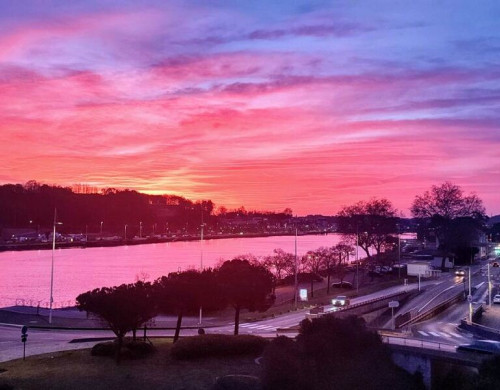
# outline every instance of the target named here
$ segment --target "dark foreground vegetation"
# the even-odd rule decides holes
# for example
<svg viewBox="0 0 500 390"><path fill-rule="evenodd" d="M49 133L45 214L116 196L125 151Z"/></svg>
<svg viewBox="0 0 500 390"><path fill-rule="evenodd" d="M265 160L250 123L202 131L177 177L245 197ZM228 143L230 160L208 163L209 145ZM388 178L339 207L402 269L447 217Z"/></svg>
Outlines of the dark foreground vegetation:
<svg viewBox="0 0 500 390"><path fill-rule="evenodd" d="M343 320L329 316L311 321L305 320L301 323L299 336L294 339L279 337L271 341L255 336L201 335L184 338L174 344L168 339L154 339L145 341L126 339L122 351L121 365L114 362L117 342L98 343L92 350L69 351L30 357L26 361L18 360L0 364L0 390L33 389L95 389L159 389L264 390L341 390L364 389L419 390L424 389L420 375L410 375L392 363L389 351L376 333L368 330L361 319L351 317ZM471 390L489 390L498 389L500 384L500 357L484 362L477 373L451 372L436 385L438 389Z"/></svg>

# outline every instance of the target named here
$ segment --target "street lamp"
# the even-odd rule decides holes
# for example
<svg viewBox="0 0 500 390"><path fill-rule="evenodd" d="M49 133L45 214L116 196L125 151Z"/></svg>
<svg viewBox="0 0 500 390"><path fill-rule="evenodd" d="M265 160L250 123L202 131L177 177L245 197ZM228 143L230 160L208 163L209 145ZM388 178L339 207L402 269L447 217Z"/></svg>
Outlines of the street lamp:
<svg viewBox="0 0 500 390"><path fill-rule="evenodd" d="M51 274L50 291L49 312L49 324L53 323L52 322L52 316L53 296L53 289L54 267L54 259L55 245L56 229L56 225L58 225L62 224L61 222L57 222L57 213L56 208L54 213L53 234L52 250L51 269Z"/></svg>
<svg viewBox="0 0 500 390"><path fill-rule="evenodd" d="M297 309L298 303L298 275L298 266L297 245L297 239L298 231L296 226L295 231L295 253L294 282L294 301L295 309Z"/></svg>
<svg viewBox="0 0 500 390"><path fill-rule="evenodd" d="M202 220L200 234L200 274L203 270L203 237L205 223L204 225L203 221L203 213L202 215ZM199 311L199 325L203 324L202 323L202 306L200 306Z"/></svg>
<svg viewBox="0 0 500 390"><path fill-rule="evenodd" d="M103 230L103 221L101 221L100 224L100 234L102 238Z"/></svg>
<svg viewBox="0 0 500 390"><path fill-rule="evenodd" d="M125 224L124 227L124 239L126 242L127 238L127 226L129 225Z"/></svg>
<svg viewBox="0 0 500 390"><path fill-rule="evenodd" d="M358 228L357 226L356 235L356 250L355 254L356 258L356 289L357 295L359 292L359 266L358 249L358 245L359 235Z"/></svg>

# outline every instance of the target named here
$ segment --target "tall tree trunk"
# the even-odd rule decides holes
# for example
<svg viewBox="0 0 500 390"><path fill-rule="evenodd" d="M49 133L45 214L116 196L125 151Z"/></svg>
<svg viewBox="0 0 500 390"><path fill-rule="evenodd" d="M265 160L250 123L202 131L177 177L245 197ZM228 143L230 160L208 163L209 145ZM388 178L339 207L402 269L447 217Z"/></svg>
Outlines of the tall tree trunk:
<svg viewBox="0 0 500 390"><path fill-rule="evenodd" d="M115 359L117 364L119 364L121 359L121 350L123 343L123 339L124 335L121 333L120 332L117 336L117 345L115 353Z"/></svg>
<svg viewBox="0 0 500 390"><path fill-rule="evenodd" d="M330 292L330 272L328 269L327 280L327 296Z"/></svg>
<svg viewBox="0 0 500 390"><path fill-rule="evenodd" d="M239 327L239 321L240 311L240 307L239 305L235 307L235 322L234 335L238 335Z"/></svg>
<svg viewBox="0 0 500 390"><path fill-rule="evenodd" d="M132 331L133 337L133 341L136 341L136 333L137 329L134 328Z"/></svg>
<svg viewBox="0 0 500 390"><path fill-rule="evenodd" d="M315 297L314 296L314 278L311 273L311 298Z"/></svg>
<svg viewBox="0 0 500 390"><path fill-rule="evenodd" d="M179 338L181 325L183 317L183 313L181 310L178 314L177 320L175 333L173 341L175 343Z"/></svg>

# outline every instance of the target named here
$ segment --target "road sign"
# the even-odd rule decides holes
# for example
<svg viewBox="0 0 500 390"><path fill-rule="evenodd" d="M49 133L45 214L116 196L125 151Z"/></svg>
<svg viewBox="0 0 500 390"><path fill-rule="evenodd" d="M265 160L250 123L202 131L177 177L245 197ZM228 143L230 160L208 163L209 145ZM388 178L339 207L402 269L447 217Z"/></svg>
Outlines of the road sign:
<svg viewBox="0 0 500 390"><path fill-rule="evenodd" d="M390 301L389 304L389 308L395 308L399 307L399 302L397 301Z"/></svg>
<svg viewBox="0 0 500 390"><path fill-rule="evenodd" d="M26 345L28 334L27 335L28 328L27 326L23 326L21 330L22 334L21 335L21 340L23 344L23 360L25 360L25 355Z"/></svg>
<svg viewBox="0 0 500 390"><path fill-rule="evenodd" d="M472 303L472 295L468 295L467 297L467 301L470 303Z"/></svg>

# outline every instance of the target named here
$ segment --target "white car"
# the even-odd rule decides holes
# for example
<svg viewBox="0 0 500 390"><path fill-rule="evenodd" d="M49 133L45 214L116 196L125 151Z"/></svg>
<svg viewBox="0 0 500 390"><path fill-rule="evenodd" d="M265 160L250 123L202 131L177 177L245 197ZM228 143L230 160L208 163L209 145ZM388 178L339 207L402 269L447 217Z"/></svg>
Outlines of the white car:
<svg viewBox="0 0 500 390"><path fill-rule="evenodd" d="M498 304L500 304L500 294L496 294L493 298L493 303Z"/></svg>

